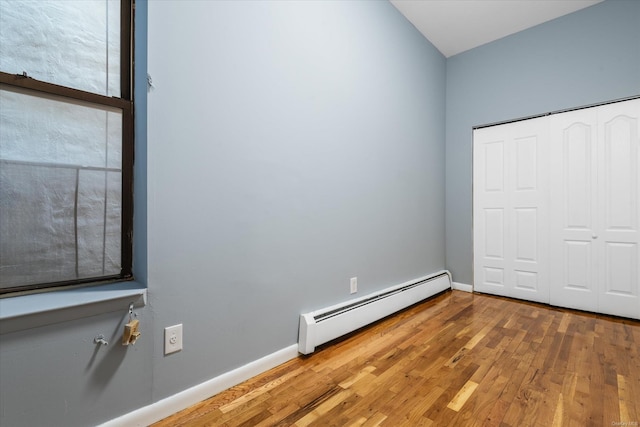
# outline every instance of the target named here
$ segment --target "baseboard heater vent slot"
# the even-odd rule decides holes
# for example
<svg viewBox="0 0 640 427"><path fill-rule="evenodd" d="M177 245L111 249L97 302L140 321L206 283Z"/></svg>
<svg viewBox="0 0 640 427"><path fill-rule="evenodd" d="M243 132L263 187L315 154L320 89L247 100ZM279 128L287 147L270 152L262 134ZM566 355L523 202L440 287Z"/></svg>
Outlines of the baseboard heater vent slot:
<svg viewBox="0 0 640 427"><path fill-rule="evenodd" d="M447 289L451 289L451 277L449 271L441 271L433 275L421 278L357 299L301 315L299 329L299 352L303 354L309 354L314 351L315 347L353 331Z"/></svg>

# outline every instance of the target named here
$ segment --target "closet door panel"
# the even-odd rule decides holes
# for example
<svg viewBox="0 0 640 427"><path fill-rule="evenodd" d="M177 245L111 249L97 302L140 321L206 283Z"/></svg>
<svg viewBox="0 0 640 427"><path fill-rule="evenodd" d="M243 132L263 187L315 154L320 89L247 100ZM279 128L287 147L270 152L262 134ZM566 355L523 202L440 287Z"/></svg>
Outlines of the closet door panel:
<svg viewBox="0 0 640 427"><path fill-rule="evenodd" d="M629 300L638 298L638 265L637 261L638 253L638 245L633 243L607 242L605 246L605 258L604 279L601 283L605 284L603 291L605 296L616 297L621 297ZM619 301L623 306L625 301ZM616 312L610 314L621 314Z"/></svg>
<svg viewBox="0 0 640 427"><path fill-rule="evenodd" d="M555 305L592 311L597 310L597 271L595 263L595 241L597 237L596 213L597 209L597 117L593 108L554 115L550 117L550 176L552 184L550 188L550 202L552 207L550 221L550 303Z"/></svg>
<svg viewBox="0 0 640 427"><path fill-rule="evenodd" d="M600 165L599 184L599 197L601 201L599 213L599 251L598 255L602 265L598 280L599 286L599 297L598 312L636 318L640 318L640 279L638 268L640 261L640 253L639 249L640 237L639 229L640 215L638 204L640 197L640 138L640 99L602 106L598 108L599 152Z"/></svg>
<svg viewBox="0 0 640 427"><path fill-rule="evenodd" d="M548 303L547 246L547 230L546 226L547 192L546 166L541 162L547 158L548 125L545 118L541 118L481 129L474 131L474 289L477 291Z"/></svg>
<svg viewBox="0 0 640 427"><path fill-rule="evenodd" d="M504 232L505 228L504 221L504 208L483 208L484 222L484 238L485 242L484 249L486 259L500 261L504 261Z"/></svg>
<svg viewBox="0 0 640 427"><path fill-rule="evenodd" d="M509 251L506 255L511 262L512 270L508 276L511 284L510 295L517 298L549 303L547 245L548 236L547 221L547 192L548 126L547 117L542 117L513 123L509 125L508 176L512 178L507 182L509 216Z"/></svg>
<svg viewBox="0 0 640 427"><path fill-rule="evenodd" d="M565 239L563 242L563 256L558 260L562 265L562 277L554 278L554 280L559 280L567 291L585 292L590 294L595 291L594 283L595 273L593 269L594 257L594 246L591 241ZM554 301L552 298L552 303L560 305L561 301ZM586 309L588 307L581 307Z"/></svg>
<svg viewBox="0 0 640 427"><path fill-rule="evenodd" d="M505 166L506 134L495 128L487 128L474 131L474 220L474 290L499 295L507 295L505 288L505 274L506 226L505 221L506 197L505 187L506 173Z"/></svg>

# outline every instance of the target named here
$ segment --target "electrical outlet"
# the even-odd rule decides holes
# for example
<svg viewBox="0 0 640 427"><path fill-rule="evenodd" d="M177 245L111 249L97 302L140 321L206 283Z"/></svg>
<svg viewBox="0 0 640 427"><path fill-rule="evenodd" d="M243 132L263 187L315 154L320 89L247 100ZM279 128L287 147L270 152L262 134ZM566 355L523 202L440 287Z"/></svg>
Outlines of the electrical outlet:
<svg viewBox="0 0 640 427"><path fill-rule="evenodd" d="M350 279L350 293L353 294L357 292L357 277L354 277Z"/></svg>
<svg viewBox="0 0 640 427"><path fill-rule="evenodd" d="M182 324L171 326L165 328L164 339L165 337L164 354L166 355L174 353L182 350L183 346L183 333Z"/></svg>

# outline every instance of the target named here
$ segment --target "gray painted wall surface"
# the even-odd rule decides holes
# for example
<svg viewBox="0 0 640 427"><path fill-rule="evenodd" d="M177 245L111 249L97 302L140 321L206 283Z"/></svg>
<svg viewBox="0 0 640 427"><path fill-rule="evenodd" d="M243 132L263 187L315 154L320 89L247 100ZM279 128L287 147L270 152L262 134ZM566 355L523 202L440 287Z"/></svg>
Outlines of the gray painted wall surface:
<svg viewBox="0 0 640 427"><path fill-rule="evenodd" d="M604 2L447 59L446 146L446 264L456 282L472 284L472 126L502 121L621 98L640 94L640 1L610 0Z"/></svg>
<svg viewBox="0 0 640 427"><path fill-rule="evenodd" d="M143 335L135 346L127 347L120 345L123 327L127 320L126 306L122 312L105 314L4 335L0 336L0 372L1 378L0 411L0 424L4 427L57 427L92 426L147 405L151 403L150 389L152 382L152 371L151 356L153 336L148 310L138 310ZM102 346L93 343L93 338L103 333L110 345Z"/></svg>
<svg viewBox="0 0 640 427"><path fill-rule="evenodd" d="M149 93L148 156L145 126L137 126L134 270L138 281L149 283L149 304L138 311L143 336L134 347L124 348L118 342L127 313L116 312L0 336L0 426L87 426L106 422L297 342L298 313L349 299L349 278L358 275L361 295L444 268L444 145L445 59L387 2L160 2L150 3L149 70L156 88ZM137 124L145 122L146 51L144 42L137 42ZM184 323L184 351L163 357L163 327ZM145 40L147 3L137 0L137 36ZM107 335L109 347L97 347L92 341L97 332Z"/></svg>
<svg viewBox="0 0 640 427"><path fill-rule="evenodd" d="M97 425L152 403L153 363L154 340L162 339L162 331L154 325L151 311L148 307L136 309L141 326L142 338L132 347L123 347L120 343L124 323L128 320L127 306L121 311L0 335L0 427L68 427ZM136 135L135 190L134 275L139 282L146 283L146 50L147 1L136 0L136 91ZM93 344L93 338L102 333L110 343L106 347Z"/></svg>
<svg viewBox="0 0 640 427"><path fill-rule="evenodd" d="M187 7L170 1L151 4L152 33L151 70L156 88L149 96L152 105L148 159L144 126L137 128L135 269L138 280L149 282L150 304L139 312L143 336L133 349L114 345L125 319L120 312L0 336L0 426L87 426L110 420L296 342L297 314L348 298L349 276L359 276L360 295L442 268L444 261L443 163L445 61L389 4L381 2L280 3L277 8L262 4L254 12L245 3L198 2ZM471 282L471 126L479 124L640 93L640 29L636 27L640 3L609 1L556 21L457 56L448 60L447 237L447 263L457 281ZM185 326L185 350L166 358L162 354L163 327L182 322ZM145 45L137 43L137 120L144 120ZM145 33L146 1L137 0L137 37ZM91 341L97 332L106 334L113 344L97 349ZM149 213L146 221L146 164L149 160Z"/></svg>
<svg viewBox="0 0 640 427"><path fill-rule="evenodd" d="M444 141L445 59L388 2L234 2L166 1L149 3L149 70L155 87L148 95L148 174L149 292L157 329L183 322L185 350L163 358L160 339L154 349L153 400L160 399L297 342L298 314L349 299L349 277L358 276L359 296L444 268Z"/></svg>

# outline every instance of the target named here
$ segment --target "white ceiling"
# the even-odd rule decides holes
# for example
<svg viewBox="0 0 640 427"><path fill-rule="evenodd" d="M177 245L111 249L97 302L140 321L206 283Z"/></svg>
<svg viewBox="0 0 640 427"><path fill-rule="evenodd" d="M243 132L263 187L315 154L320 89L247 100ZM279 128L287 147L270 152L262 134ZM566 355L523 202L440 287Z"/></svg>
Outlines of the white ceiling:
<svg viewBox="0 0 640 427"><path fill-rule="evenodd" d="M598 3L603 0L389 0L444 56L448 57L564 15Z"/></svg>

